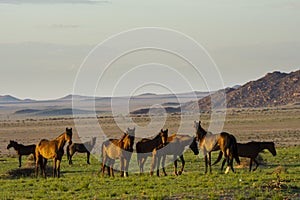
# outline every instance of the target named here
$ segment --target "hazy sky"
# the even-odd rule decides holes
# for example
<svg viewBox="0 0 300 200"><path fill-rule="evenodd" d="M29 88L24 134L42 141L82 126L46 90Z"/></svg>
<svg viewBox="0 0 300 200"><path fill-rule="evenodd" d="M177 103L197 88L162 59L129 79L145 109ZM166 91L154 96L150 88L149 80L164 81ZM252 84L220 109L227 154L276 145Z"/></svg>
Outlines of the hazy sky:
<svg viewBox="0 0 300 200"><path fill-rule="evenodd" d="M300 2L296 0L254 0L250 1L218 0L201 1L195 0L111 0L104 1L68 0L0 0L0 23L1 27L0 36L0 95L9 94L22 98L49 99L60 97L72 93L74 81L78 70L83 60L96 45L113 35L136 27L160 27L172 29L179 31L193 38L207 50L218 67L225 86L232 86L245 83L258 78L269 72L277 70L287 72L294 71L300 68L300 26ZM175 63L187 73L186 78L189 79L189 73L188 66L167 55L162 55L161 60L157 60L157 52L145 52L141 54L131 55L131 59L125 58L117 62L105 79L109 80L117 78L118 67L147 63L151 62L151 57L155 62L166 61L171 65ZM184 90L180 82L173 81L172 89L179 93ZM208 90L203 81L199 79L199 84L192 89L198 90ZM97 91L97 95L110 95L104 84L101 91ZM154 86L149 92L166 92ZM172 80L172 73L159 76ZM155 76L155 72L144 75L149 77ZM140 60L131 63L132 59ZM194 85L193 75L190 75ZM204 77L207 79L215 77Z"/></svg>

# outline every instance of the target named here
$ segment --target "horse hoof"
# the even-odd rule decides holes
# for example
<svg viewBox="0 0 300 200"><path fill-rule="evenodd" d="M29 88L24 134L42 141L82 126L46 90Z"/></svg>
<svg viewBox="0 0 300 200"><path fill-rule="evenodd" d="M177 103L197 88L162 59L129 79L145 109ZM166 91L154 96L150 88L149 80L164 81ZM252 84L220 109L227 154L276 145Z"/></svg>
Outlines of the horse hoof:
<svg viewBox="0 0 300 200"><path fill-rule="evenodd" d="M181 175L182 173L182 171L179 171L178 174Z"/></svg>

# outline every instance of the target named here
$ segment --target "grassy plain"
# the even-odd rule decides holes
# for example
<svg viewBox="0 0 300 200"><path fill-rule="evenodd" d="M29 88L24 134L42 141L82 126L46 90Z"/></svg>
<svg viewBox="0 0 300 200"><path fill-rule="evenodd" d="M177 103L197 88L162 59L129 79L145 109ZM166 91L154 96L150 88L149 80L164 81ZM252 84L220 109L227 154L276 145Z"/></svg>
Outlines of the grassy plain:
<svg viewBox="0 0 300 200"><path fill-rule="evenodd" d="M167 167L168 176L150 177L148 173L141 175L132 173L126 178L119 178L117 172L115 178L103 177L99 174L100 162L92 156L91 165L85 164L85 155L76 154L73 158L74 165L69 166L64 156L61 168L62 174L61 179L46 178L34 178L34 167L26 157L23 158L23 168L18 168L18 162L13 150L5 150L9 139L16 139L23 143L35 143L41 138L53 138L67 126L74 126L73 120L69 118L9 120L1 121L1 129L0 136L1 140L0 177L0 199L178 199L262 199L300 199L300 129L299 125L300 119L300 110L296 109L257 109L229 110L226 119L224 130L234 134L239 142L244 142L252 140L263 141L274 141L277 147L277 156L273 157L269 152L262 153L263 164L257 171L249 173L247 168L238 168L235 173L224 174L219 171L220 165L214 166L212 175L204 175L204 162L203 158L192 154L189 150L185 152L186 166L184 174L176 178L172 173L172 164ZM118 135L119 131L112 118L99 118L100 122L110 135ZM176 132L179 122L179 115L170 115L167 120L165 127L169 127L171 132ZM140 116L134 119L137 124L142 125L149 123L149 118ZM201 119L207 127L209 120L209 114L202 114ZM132 157L131 165L136 165L136 158ZM214 153L213 160L218 156ZM53 162L48 162L49 168ZM191 117L191 121L196 120ZM75 141L77 140L75 131Z"/></svg>

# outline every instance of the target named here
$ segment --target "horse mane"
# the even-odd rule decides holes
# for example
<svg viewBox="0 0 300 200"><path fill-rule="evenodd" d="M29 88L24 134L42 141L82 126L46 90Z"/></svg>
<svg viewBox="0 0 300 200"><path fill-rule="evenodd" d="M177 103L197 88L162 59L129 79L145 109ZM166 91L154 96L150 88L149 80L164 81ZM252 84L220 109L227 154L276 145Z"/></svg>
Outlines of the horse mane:
<svg viewBox="0 0 300 200"><path fill-rule="evenodd" d="M67 131L64 132L54 139L55 140L56 140L63 136L66 132Z"/></svg>

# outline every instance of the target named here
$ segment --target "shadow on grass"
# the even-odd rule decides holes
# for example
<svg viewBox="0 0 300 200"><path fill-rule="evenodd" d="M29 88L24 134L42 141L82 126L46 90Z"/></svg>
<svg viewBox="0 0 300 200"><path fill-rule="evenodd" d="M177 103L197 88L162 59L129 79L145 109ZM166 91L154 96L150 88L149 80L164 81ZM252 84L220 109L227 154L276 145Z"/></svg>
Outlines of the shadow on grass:
<svg viewBox="0 0 300 200"><path fill-rule="evenodd" d="M2 178L7 179L15 179L28 177L35 178L35 167L26 167L22 168L18 168L14 169L8 171L7 174L2 175ZM46 175L47 177L51 177L53 173L53 167L47 166L46 171ZM41 177L40 173L39 176L40 177Z"/></svg>

